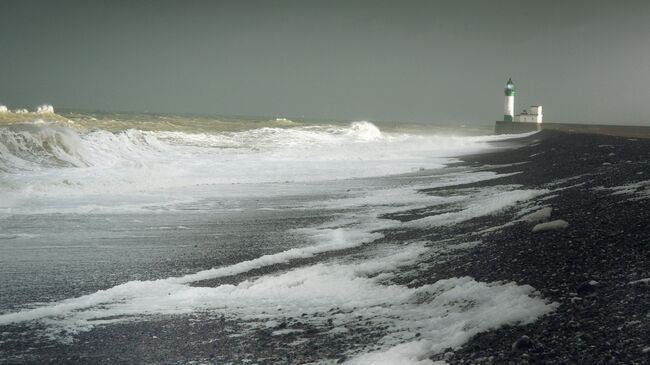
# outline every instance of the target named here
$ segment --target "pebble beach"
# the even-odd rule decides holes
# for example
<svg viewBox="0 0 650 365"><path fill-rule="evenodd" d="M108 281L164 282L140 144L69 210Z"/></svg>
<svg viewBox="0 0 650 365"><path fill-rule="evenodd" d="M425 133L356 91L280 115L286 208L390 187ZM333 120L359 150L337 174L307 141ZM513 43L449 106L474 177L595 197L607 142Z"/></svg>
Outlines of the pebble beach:
<svg viewBox="0 0 650 365"><path fill-rule="evenodd" d="M558 304L556 311L531 324L520 326L510 326L479 334L460 349L446 352L434 358L453 364L577 363L581 364L646 363L650 361L650 235L647 224L650 219L650 140L599 135L541 132L528 138L525 146L514 150L464 158L466 165L496 165L499 173L520 172L487 184L520 184L526 187L548 189L550 193L538 199L539 213L513 222L508 213L468 222L467 229L474 223L473 234L483 243L430 268L428 278L468 275L483 281L512 281L533 286L544 296ZM498 230L479 233L486 226L498 226ZM545 222L551 223L548 229L534 230Z"/></svg>

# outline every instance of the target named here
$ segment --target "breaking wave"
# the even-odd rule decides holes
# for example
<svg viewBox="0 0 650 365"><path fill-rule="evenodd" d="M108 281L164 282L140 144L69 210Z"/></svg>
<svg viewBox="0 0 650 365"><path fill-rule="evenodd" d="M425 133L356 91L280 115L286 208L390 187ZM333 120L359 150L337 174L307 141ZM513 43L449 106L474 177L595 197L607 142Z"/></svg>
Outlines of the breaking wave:
<svg viewBox="0 0 650 365"><path fill-rule="evenodd" d="M196 192L184 188L220 185L219 194L225 194L225 187L235 184L301 183L391 175L445 166L451 156L482 151L494 137L457 137L400 133L386 133L370 122L359 121L344 125L306 125L290 127L267 127L229 132L194 132L129 129L114 132L103 129L80 130L63 123L25 123L0 126L0 182L0 190L6 197L0 208L15 212L45 200L33 200L34 196L63 197L106 196L105 200L113 209L117 204L107 195L140 193L176 189L174 196L195 200Z"/></svg>
<svg viewBox="0 0 650 365"><path fill-rule="evenodd" d="M136 130L129 130L115 134L104 131L95 131L85 134L80 134L70 127L54 124L17 124L0 128L0 168L6 172L58 167L87 167L101 165L107 166L119 159L137 164L137 157L143 157L143 151L159 151L163 150L163 145L154 135Z"/></svg>
<svg viewBox="0 0 650 365"><path fill-rule="evenodd" d="M6 172L17 169L30 169L40 167L72 166L77 167L87 166L88 162L84 158L84 152L83 142L78 134L69 128L57 126L43 126L32 124L22 124L0 128L0 169Z"/></svg>
<svg viewBox="0 0 650 365"><path fill-rule="evenodd" d="M48 167L65 167L114 166L120 163L128 165L144 165L149 161L164 158L163 153L199 152L181 148L186 147L213 149L221 149L221 155L248 153L252 154L273 153L276 157L319 160L370 158L390 158L392 153L425 152L440 155L451 154L482 145L481 141L468 138L441 137L431 136L427 137L402 134L385 135L374 124L363 121L350 123L347 127L324 126L309 126L289 128L260 128L241 132L207 133L188 133L172 131L146 131L131 129L118 132L99 130L81 133L67 126L55 124L16 124L0 128L0 168L5 171L26 170ZM300 156L298 152L309 152Z"/></svg>

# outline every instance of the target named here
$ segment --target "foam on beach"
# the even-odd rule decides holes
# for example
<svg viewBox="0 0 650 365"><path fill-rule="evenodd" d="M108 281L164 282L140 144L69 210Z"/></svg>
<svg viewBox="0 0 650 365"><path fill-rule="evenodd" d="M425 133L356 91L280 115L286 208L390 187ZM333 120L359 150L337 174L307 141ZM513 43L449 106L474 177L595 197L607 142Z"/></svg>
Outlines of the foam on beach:
<svg viewBox="0 0 650 365"><path fill-rule="evenodd" d="M316 327L323 327L329 318L338 329L350 327L361 318L370 322L370 326L390 326L389 332L379 342L380 350L360 355L350 361L356 364L374 364L379 359L391 359L403 364L416 363L447 348L459 346L476 333L507 324L527 323L553 310L554 306L539 298L533 288L512 283L481 283L467 277L442 280L434 284L414 288L382 282L380 274L413 263L428 250L420 244L410 244L390 255L349 263L326 263L293 269L277 275L267 275L235 285L221 285L217 287L192 287L165 280L150 282L132 282L87 296L24 312L0 316L0 324L43 318L43 322L50 326L50 335L58 336L92 329L93 327L158 314L183 314L198 311L210 311L244 319L251 327L264 326L268 322L287 317L298 317ZM330 316L321 316L335 308L338 314Z"/></svg>
<svg viewBox="0 0 650 365"><path fill-rule="evenodd" d="M647 199L650 195L650 180L642 180L631 183L622 185L607 187L598 187L593 189L596 191L604 191L608 192L612 195L625 195L630 196L634 199Z"/></svg>
<svg viewBox="0 0 650 365"><path fill-rule="evenodd" d="M259 268L314 256L321 253L357 247L383 238L382 230L408 227L456 224L472 218L501 211L544 193L545 191L518 190L512 186L496 186L481 192L453 197L438 197L401 187L383 190L386 201L366 196L363 204L353 197L354 203L341 201L334 204L331 209L338 209L343 206L356 207L353 211L325 224L296 231L315 243L309 246L291 249L255 259L179 277L150 281L133 281L87 295L16 312L0 315L0 324L39 321L47 325L48 335L70 341L69 336L102 325L135 320L145 320L148 316L182 314L207 311L245 320L252 329L281 318L302 316L317 328L330 319L342 332L361 318L378 327L388 326L389 330L381 339L378 350L368 353L360 352L350 363L373 364L381 360L407 364L428 363L428 357L447 348L458 347L477 333L507 324L527 323L553 310L556 306L541 299L533 288L512 283L482 283L468 277L446 279L433 284L412 288L389 281L399 267L411 265L435 251L418 242L402 245L387 245L387 249L374 251L374 255L351 260L320 263L243 281L236 285L220 285L216 287L198 287L187 285L200 281L241 274ZM403 222L379 218L383 214L426 205L457 204L458 212L433 215L425 220ZM478 172L458 176L457 182L494 179L495 175ZM469 248L478 243L471 242L464 245L451 245L448 250ZM407 206L395 204L406 196ZM338 310L335 316L326 315L334 309Z"/></svg>
<svg viewBox="0 0 650 365"><path fill-rule="evenodd" d="M534 198L547 193L547 190L540 190L526 189L522 190L514 189L509 189L509 187L498 186L494 188L486 188L470 195L460 210L426 217L410 221L404 225L411 228L427 228L444 225L457 224L469 220L473 218L497 213L520 203Z"/></svg>

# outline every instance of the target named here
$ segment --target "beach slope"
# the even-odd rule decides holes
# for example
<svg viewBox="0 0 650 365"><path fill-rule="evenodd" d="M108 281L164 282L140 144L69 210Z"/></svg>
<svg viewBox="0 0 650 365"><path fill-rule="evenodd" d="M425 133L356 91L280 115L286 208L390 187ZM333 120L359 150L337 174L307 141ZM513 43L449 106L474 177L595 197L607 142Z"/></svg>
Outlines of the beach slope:
<svg viewBox="0 0 650 365"><path fill-rule="evenodd" d="M650 214L650 140L587 134L572 134L544 131L525 139L526 145L518 149L464 158L464 165L494 165L491 169L500 173L520 172L500 179L477 183L474 187L496 184L518 184L529 188L548 189L551 193L537 199L528 211L509 221L497 215L483 218L464 226L483 242L441 263L433 263L426 276L434 280L446 276L471 276L483 282L510 281L534 286L545 297L559 304L556 311L529 325L506 327L479 334L461 348L436 355L433 359L456 363L646 363L650 360ZM481 231L482 226L499 227ZM445 192L438 189L429 192L439 194Z"/></svg>

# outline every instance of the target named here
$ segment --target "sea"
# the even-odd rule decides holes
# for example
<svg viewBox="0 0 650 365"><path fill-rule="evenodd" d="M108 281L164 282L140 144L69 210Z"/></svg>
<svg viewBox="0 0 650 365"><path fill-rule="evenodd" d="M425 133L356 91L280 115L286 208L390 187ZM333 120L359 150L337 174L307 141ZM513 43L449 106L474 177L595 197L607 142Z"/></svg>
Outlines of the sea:
<svg viewBox="0 0 650 365"><path fill-rule="evenodd" d="M504 184L478 189L460 189L452 194L435 194L425 189L457 186L501 177L487 168L461 166L457 157L508 148L507 140L517 136L492 136L491 127L439 126L427 124L300 119L161 115L142 113L90 113L70 112L53 115L0 116L0 363L131 363L182 364L271 363L432 364L431 356L462 346L475 334L505 325L528 323L554 309L529 285L479 282L470 277L443 278L432 284L404 283L443 252L466 248L481 242L462 242L449 245L416 232L452 226L520 204L545 192Z"/></svg>

